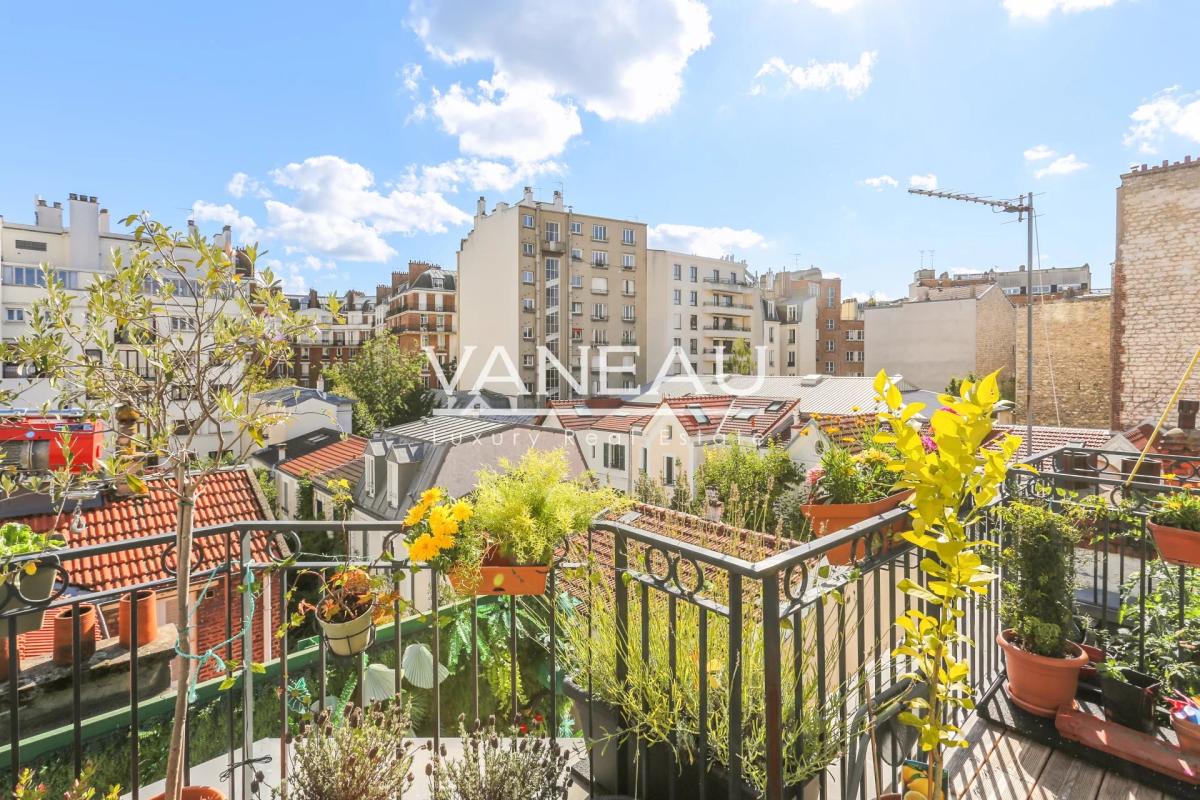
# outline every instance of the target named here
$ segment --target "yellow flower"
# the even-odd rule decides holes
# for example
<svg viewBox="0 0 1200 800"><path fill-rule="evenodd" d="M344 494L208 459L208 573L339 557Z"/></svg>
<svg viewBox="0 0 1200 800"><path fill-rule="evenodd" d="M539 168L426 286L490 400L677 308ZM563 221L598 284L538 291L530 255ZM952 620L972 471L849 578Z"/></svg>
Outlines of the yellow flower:
<svg viewBox="0 0 1200 800"><path fill-rule="evenodd" d="M451 508L451 513L454 519L460 522L468 520L473 514L473 510L470 504L464 500L458 500Z"/></svg>
<svg viewBox="0 0 1200 800"><path fill-rule="evenodd" d="M432 487L421 494L421 503L427 507L431 506L441 500L444 496L443 490L437 487Z"/></svg>
<svg viewBox="0 0 1200 800"><path fill-rule="evenodd" d="M409 554L412 561L417 562L426 562L435 557L439 554L440 550L432 536L428 534L422 534L410 545Z"/></svg>
<svg viewBox="0 0 1200 800"><path fill-rule="evenodd" d="M447 532L433 534L433 543L440 551L449 549L454 546L454 537L452 533Z"/></svg>
<svg viewBox="0 0 1200 800"><path fill-rule="evenodd" d="M853 406L852 408L852 412L857 412L861 409L857 406Z"/></svg>
<svg viewBox="0 0 1200 800"><path fill-rule="evenodd" d="M436 536L440 536L457 533L459 528L458 522L452 518L450 508L444 505L436 506L431 510L429 517L429 525L431 533Z"/></svg>
<svg viewBox="0 0 1200 800"><path fill-rule="evenodd" d="M412 527L420 523L424 517L426 509L425 505L420 504L410 507L403 521L404 527Z"/></svg>

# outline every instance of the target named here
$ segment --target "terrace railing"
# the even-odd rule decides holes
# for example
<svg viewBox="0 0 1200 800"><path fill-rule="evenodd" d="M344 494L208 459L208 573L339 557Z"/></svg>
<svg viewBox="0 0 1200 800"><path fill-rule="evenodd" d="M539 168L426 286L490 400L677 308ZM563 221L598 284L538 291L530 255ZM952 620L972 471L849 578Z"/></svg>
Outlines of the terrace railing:
<svg viewBox="0 0 1200 800"><path fill-rule="evenodd" d="M893 621L915 602L898 588L903 579L919 580L918 555L895 534L905 526L908 511L898 509L801 545L764 536L745 538L720 525L640 506L619 518L603 518L558 555L543 598L456 598L435 571L403 560L348 559L406 586L406 602L425 614L379 630L373 656L395 662L394 694L403 701L413 690L403 681L404 644L422 640L440 661L451 630L470 630L460 673L468 688L458 711L475 718L497 699L485 696L482 659L497 648L503 653L488 669L507 668L511 687L532 671L517 655L532 646L544 653L545 691L523 703L515 691L503 698L504 714L516 725L532 711L545 719L546 735L600 740L577 770L591 777L595 796L605 789L634 796L688 798L799 797L806 784L823 797L873 797L876 789L871 762L880 763L884 785L892 783L912 744L892 718L884 723L882 699L920 689L908 682L909 659L890 655L899 641ZM198 530L195 585L217 587L225 599L217 642L227 669L197 689L207 715L216 715L228 775L223 788L232 800L250 796L254 773L268 754L286 776L288 728L353 675L360 698L367 673L363 659L338 659L321 642L292 635L273 640L263 673L234 673L227 662L262 648L262 594L282 604L302 573L347 564L347 559L304 556L302 542L327 533L347 538L356 553L390 550L397 523L258 521ZM41 732L22 725L35 691L22 680L15 619L30 605L0 613L0 634L8 639L5 741L0 742L0 785L23 765L54 759L69 772L78 772L96 742L124 738L128 747L127 773L121 781L136 800L154 771L138 757L145 722L171 712L139 684L138 650L129 652L128 684L120 707L88 714L78 621L73 627L73 658L59 728ZM146 588L171 589L174 535L58 551L59 593L42 606L52 610L115 602ZM1045 468L1037 477L1014 471L1003 502L1030 496L1075 503L1055 490L1077 486L1132 493L1141 501L1178 487L1146 481L1118 491L1121 478L1107 472L1108 454L1063 447L1029 459ZM966 654L977 693L990 689L1003 675L997 648L999 585L988 596L970 600L962 626L975 645ZM162 565L168 577L106 591L63 593L85 564L127 550ZM1143 536L1135 543L1117 540L1117 577L1141 573L1154 551ZM428 692L430 734L436 745L457 716L436 680ZM1107 597L1113 577L1101 569L1080 587L1081 596ZM970 535L1003 544L1004 528L990 513ZM249 576L260 595L257 611L237 588ZM484 641L480 625L489 618L508 641ZM1110 621L1117 608L1104 598L1093 612ZM868 750L865 730L877 726L877 748ZM299 677L309 681L310 696L298 701ZM568 697L574 703L575 721L565 725ZM279 739L272 753L262 752L262 739ZM530 629L519 620L541 620Z"/></svg>

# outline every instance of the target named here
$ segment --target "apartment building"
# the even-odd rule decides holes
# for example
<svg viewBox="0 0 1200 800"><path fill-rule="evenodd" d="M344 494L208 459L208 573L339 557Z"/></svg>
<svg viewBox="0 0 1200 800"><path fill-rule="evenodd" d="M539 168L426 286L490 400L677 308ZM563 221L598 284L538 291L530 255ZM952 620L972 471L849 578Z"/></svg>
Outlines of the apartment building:
<svg viewBox="0 0 1200 800"><path fill-rule="evenodd" d="M306 294L288 296L292 306L301 316L313 319L320 327L318 336L296 341L293 348L294 354L290 377L300 386L312 388L323 388L322 372L331 365L345 363L353 359L363 345L376 334L376 299L356 290L348 290L339 299L340 304L336 321L327 296L321 297L315 289Z"/></svg>
<svg viewBox="0 0 1200 800"><path fill-rule="evenodd" d="M380 310L377 314L376 329L398 336L402 348L416 352L430 346L448 378L458 354L457 329L457 276L431 263L409 260L407 272L392 272L390 286L382 285L377 288L377 298ZM439 388L433 370L426 368L430 388Z"/></svg>
<svg viewBox="0 0 1200 800"><path fill-rule="evenodd" d="M461 242L457 257L459 313L459 389L486 388L511 396L523 394L523 405L538 406L544 399L573 396L571 385L553 369L547 369L545 397L537 397L538 347L543 346L589 391L633 389L647 380L647 362L636 349L647 341L647 224L630 220L584 214L564 205L561 191L549 202L535 200L532 189L526 186L522 199L513 205L501 202L488 214L484 197L479 199L472 229ZM609 371L602 383L602 365ZM585 361L581 346L589 347Z"/></svg>
<svg viewBox="0 0 1200 800"><path fill-rule="evenodd" d="M820 374L855 377L864 375L865 354L864 349L865 330L861 320L843 318L841 277L834 275L826 275L818 268L767 274L762 281L763 297L772 302L779 320L778 375Z"/></svg>
<svg viewBox="0 0 1200 800"><path fill-rule="evenodd" d="M71 193L66 209L61 202L35 201L33 224L19 223L0 216L0 304L4 309L0 322L0 336L9 341L28 334L33 304L45 295L45 279L40 265L52 267L58 281L72 292L80 315L85 314L86 290L92 282L111 274L114 250L128 257L134 246L133 235L111 231L110 212L92 195ZM42 377L28 374L23 365L5 363L0 370L0 387L14 394L13 406L33 408L55 400L57 393ZM143 361L137 350L121 348L123 333L114 324L112 332L117 357L131 371L153 381L157 368ZM201 457L216 454L220 435L224 435L229 448L233 425L220 429L213 422L202 423L194 448ZM189 335L184 326L187 320L165 311L157 321L157 336ZM176 297L183 303L196 296L193 282L184 278L172 278ZM236 256L229 225L213 238L231 258ZM177 426L187 425L189 410L181 403ZM194 222L188 221L189 230L194 229Z"/></svg>
<svg viewBox="0 0 1200 800"><path fill-rule="evenodd" d="M1042 299L1054 299L1088 293L1094 288L1089 265L1086 263L1077 267L1056 267L1034 269L1032 276L1033 289L1031 294L1028 285L1029 277L1023 264L1014 270L998 270L976 271L958 270L937 275L933 269L919 269L914 274L914 279L909 285L909 299L916 301L970 297L977 296L992 285L998 285L1014 305L1023 305L1030 296Z"/></svg>
<svg viewBox="0 0 1200 800"><path fill-rule="evenodd" d="M718 350L722 350L727 360L737 340L745 341L752 349L763 341L754 324L758 294L757 284L747 273L747 264L730 256L715 258L662 250L649 250L649 312L647 341L644 351L649 367L649 378L653 379L674 348L681 348L693 371L705 375L716 374ZM683 370L677 357L669 372L676 375Z"/></svg>

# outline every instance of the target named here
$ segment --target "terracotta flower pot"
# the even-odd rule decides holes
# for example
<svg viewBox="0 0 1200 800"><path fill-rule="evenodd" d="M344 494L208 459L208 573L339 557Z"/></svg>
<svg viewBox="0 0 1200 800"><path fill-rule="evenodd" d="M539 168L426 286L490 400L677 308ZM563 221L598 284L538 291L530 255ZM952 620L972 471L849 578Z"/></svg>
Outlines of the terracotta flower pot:
<svg viewBox="0 0 1200 800"><path fill-rule="evenodd" d="M1005 685L1006 692L1014 704L1032 714L1044 717L1054 717L1060 706L1071 704L1076 694L1081 668L1087 664L1088 657L1080 647L1073 643L1068 643L1072 655L1062 658L1052 658L1029 653L1009 640L1015 635L1010 628L997 635L996 642L1004 652L1008 680Z"/></svg>
<svg viewBox="0 0 1200 800"><path fill-rule="evenodd" d="M226 796L219 790L213 787L201 786L182 787L182 796L183 800L226 800ZM165 800L165 793L160 793L151 798L151 800Z"/></svg>
<svg viewBox="0 0 1200 800"><path fill-rule="evenodd" d="M1148 527L1154 538L1156 546L1163 560L1173 564L1194 567L1200 566L1200 532L1193 531L1165 526L1152 523L1148 523Z"/></svg>
<svg viewBox="0 0 1200 800"><path fill-rule="evenodd" d="M47 600L52 594L57 571L53 564L46 562L41 562L32 576L20 571L9 579L21 588L19 596L14 585L6 584L0 588L0 598L3 598L3 605L0 605L0 613L26 606L26 601L37 602ZM29 633L38 629L43 625L45 610L41 609L17 615L17 634ZM3 634L7 635L7 620L5 620Z"/></svg>
<svg viewBox="0 0 1200 800"><path fill-rule="evenodd" d="M1184 752L1194 755L1200 756L1200 724L1194 723L1177 714L1171 714L1171 722L1178 738L1179 746Z"/></svg>
<svg viewBox="0 0 1200 800"><path fill-rule="evenodd" d="M136 646L141 647L153 641L157 635L157 594L154 590L144 589L136 592L137 619ZM131 629L131 599L129 593L121 596L118 608L118 629L120 646L132 650L133 633Z"/></svg>
<svg viewBox="0 0 1200 800"><path fill-rule="evenodd" d="M74 646L73 648L74 608L68 607L60 610L54 617L54 644L52 658L54 663L63 666L70 666L73 662ZM78 604L79 620L79 648L81 661L87 661L95 652L96 611L92 604Z"/></svg>
<svg viewBox="0 0 1200 800"><path fill-rule="evenodd" d="M509 559L493 549L489 549L479 570L478 580L471 584L471 575L464 571L450 570L448 577L453 588L459 595L545 595L547 579L550 571L549 565L529 565L515 564Z"/></svg>
<svg viewBox="0 0 1200 800"><path fill-rule="evenodd" d="M343 623L324 622L318 615L317 620L329 644L330 651L337 656L352 656L360 654L369 646L373 637L374 621L374 607L363 612L360 616Z"/></svg>
<svg viewBox="0 0 1200 800"><path fill-rule="evenodd" d="M1080 674L1080 679L1090 683L1096 683L1099 678L1097 667L1094 665L1105 662L1105 652L1101 649L1097 647L1083 643L1079 644L1088 658L1088 663L1081 667Z"/></svg>
<svg viewBox="0 0 1200 800"><path fill-rule="evenodd" d="M904 491L870 503L836 504L810 504L801 506L801 510L810 521L814 537L826 536L838 532L858 523L896 508L911 495L911 491ZM852 554L870 555L864 552L864 546L856 542L837 546L824 553L830 564L845 564L850 561ZM906 526L902 521L891 528L891 532L904 530ZM870 536L865 540L869 546ZM890 542L885 541L885 550Z"/></svg>

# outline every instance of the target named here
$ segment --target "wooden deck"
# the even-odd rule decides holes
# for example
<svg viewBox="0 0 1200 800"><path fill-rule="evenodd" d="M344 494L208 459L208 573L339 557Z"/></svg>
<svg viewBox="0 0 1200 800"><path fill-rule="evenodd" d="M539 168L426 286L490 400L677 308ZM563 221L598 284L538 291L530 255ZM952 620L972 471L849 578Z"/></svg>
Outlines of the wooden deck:
<svg viewBox="0 0 1200 800"><path fill-rule="evenodd" d="M948 772L954 778L951 797L980 800L1031 798L1037 800L1161 800L1174 796L1143 785L1027 739L976 716L969 721L965 731L971 747L953 753L948 762Z"/></svg>

